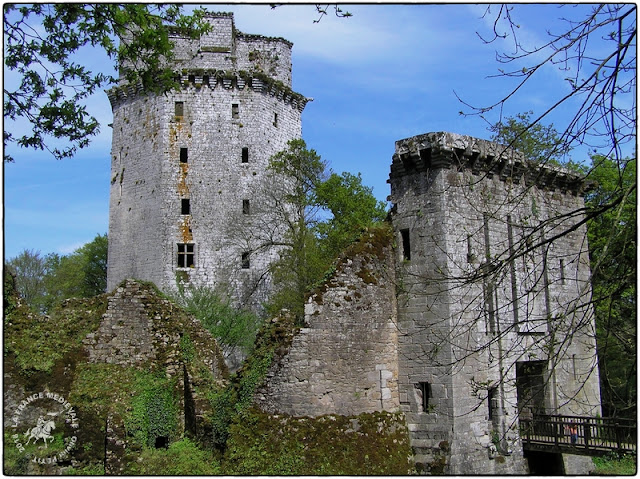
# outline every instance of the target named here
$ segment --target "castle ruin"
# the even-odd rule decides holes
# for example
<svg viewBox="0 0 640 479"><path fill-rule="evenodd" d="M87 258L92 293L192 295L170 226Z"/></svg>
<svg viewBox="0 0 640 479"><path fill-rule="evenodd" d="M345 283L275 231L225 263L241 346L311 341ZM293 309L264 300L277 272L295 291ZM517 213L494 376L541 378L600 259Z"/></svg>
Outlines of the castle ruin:
<svg viewBox="0 0 640 479"><path fill-rule="evenodd" d="M244 34L236 30L232 14L218 13L207 16L212 31L195 40L178 31L169 39L175 44L173 66L182 88L163 95L150 95L121 78L121 84L107 92L114 112L111 163L108 290L113 290L125 277L152 281L162 289L174 289L178 280L213 287L225 285L245 304L258 304L268 295L269 285L264 271L277 255L277 248L257 248L248 235L242 239L234 234L234 227L248 217L259 214L262 200L257 186L265 183L269 158L286 147L288 140L301 138L301 113L309 99L291 90L291 43L283 39Z"/></svg>
<svg viewBox="0 0 640 479"><path fill-rule="evenodd" d="M392 233L369 232L341 258L334 275L310 297L305 309L305 323L286 352L271 368L254 401L265 411L296 416L349 415L381 410L404 412L418 469L428 473L469 474L525 474L527 467L518 431L519 419L536 414L598 415L600 402L593 310L589 305L590 277L585 225L578 213L584 204L582 179L561 168L534 163L499 144L441 131L397 141L390 172ZM149 96L125 84L108 92L114 110L109 245L109 290L128 277L152 281L162 288L174 287L177 279L214 286L229 281L238 297L264 298L269 294L268 282L258 282L278 250L255 251L228 229L229 219L251 214L258 201L252 188L264 180L268 159L301 133L300 115L308 99L291 91L291 43L282 39L243 34L235 30L231 14L210 14L212 32L195 41L176 35L176 68L184 88L165 96Z"/></svg>

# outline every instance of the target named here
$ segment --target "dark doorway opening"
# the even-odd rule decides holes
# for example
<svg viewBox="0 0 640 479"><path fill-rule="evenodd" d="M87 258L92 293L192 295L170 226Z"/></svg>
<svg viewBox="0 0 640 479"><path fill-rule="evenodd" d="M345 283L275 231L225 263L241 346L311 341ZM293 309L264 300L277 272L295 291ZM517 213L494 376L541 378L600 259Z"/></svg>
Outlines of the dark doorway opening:
<svg viewBox="0 0 640 479"><path fill-rule="evenodd" d="M536 451L525 451L524 456L527 461L531 475L564 475L564 465L561 454Z"/></svg>
<svg viewBox="0 0 640 479"><path fill-rule="evenodd" d="M156 449L167 448L168 448L169 444L169 440L167 436L157 436L155 439L155 443L154 445Z"/></svg>
<svg viewBox="0 0 640 479"><path fill-rule="evenodd" d="M546 361L526 361L526 362L516 362L516 381L518 409L520 416L526 419L530 419L534 415L539 416L545 414L545 406L546 384L545 377L547 366Z"/></svg>

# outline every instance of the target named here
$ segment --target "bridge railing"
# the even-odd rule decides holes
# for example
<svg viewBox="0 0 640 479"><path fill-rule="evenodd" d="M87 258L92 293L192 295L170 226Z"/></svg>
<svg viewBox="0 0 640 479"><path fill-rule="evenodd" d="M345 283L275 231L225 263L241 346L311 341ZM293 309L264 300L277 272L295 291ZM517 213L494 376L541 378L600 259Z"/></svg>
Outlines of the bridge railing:
<svg viewBox="0 0 640 479"><path fill-rule="evenodd" d="M575 416L549 415L537 415L532 418L520 418L520 432L524 447L562 450L575 449L584 454L596 454L609 451L626 452L637 452L637 425L635 421L615 418L606 418Z"/></svg>

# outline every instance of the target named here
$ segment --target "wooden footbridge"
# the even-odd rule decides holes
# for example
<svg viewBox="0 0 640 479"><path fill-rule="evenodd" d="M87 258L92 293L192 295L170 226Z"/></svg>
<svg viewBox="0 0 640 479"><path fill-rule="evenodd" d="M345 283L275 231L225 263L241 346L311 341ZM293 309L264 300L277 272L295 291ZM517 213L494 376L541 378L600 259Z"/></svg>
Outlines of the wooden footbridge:
<svg viewBox="0 0 640 479"><path fill-rule="evenodd" d="M544 415L534 416L530 419L520 418L520 433L524 450L587 455L594 456L612 452L625 453L637 453L637 425L636 421L613 418L605 418L576 416Z"/></svg>

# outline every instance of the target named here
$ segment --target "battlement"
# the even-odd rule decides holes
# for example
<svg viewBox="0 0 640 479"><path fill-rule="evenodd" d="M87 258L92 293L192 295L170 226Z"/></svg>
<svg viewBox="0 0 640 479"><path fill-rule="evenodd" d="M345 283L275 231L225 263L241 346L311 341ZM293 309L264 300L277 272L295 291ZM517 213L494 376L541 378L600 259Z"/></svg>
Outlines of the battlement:
<svg viewBox="0 0 640 479"><path fill-rule="evenodd" d="M489 178L497 176L503 181L509 180L515 183L535 184L541 188L577 194L583 194L587 186L581 176L564 168L548 164L544 165L528 159L520 152L501 144L464 135L446 132L432 132L396 141L389 182L396 178L434 169L448 169L455 168L459 171L468 170L475 175L485 175Z"/></svg>
<svg viewBox="0 0 640 479"><path fill-rule="evenodd" d="M209 31L194 39L191 31L180 27L170 27L169 38L173 45L173 55L168 65L177 72L187 69L203 69L227 71L245 71L264 75L282 83L289 88L291 87L291 52L293 43L283 38L243 33L235 28L233 13L221 12L209 12L203 18L210 26ZM121 87L126 81L126 69L128 65L124 64L120 74ZM126 36L122 41L127 42Z"/></svg>
<svg viewBox="0 0 640 479"><path fill-rule="evenodd" d="M249 88L256 92L275 97L287 104L291 104L295 108L302 112L308 102L313 100L295 92L285 84L266 75L258 72L236 71L196 68L184 68L176 77L176 81L184 88L193 87L197 89L204 87L211 89L222 88L228 90L236 89L241 90ZM106 92L111 104L112 108L144 92L142 84L127 84L110 88Z"/></svg>

